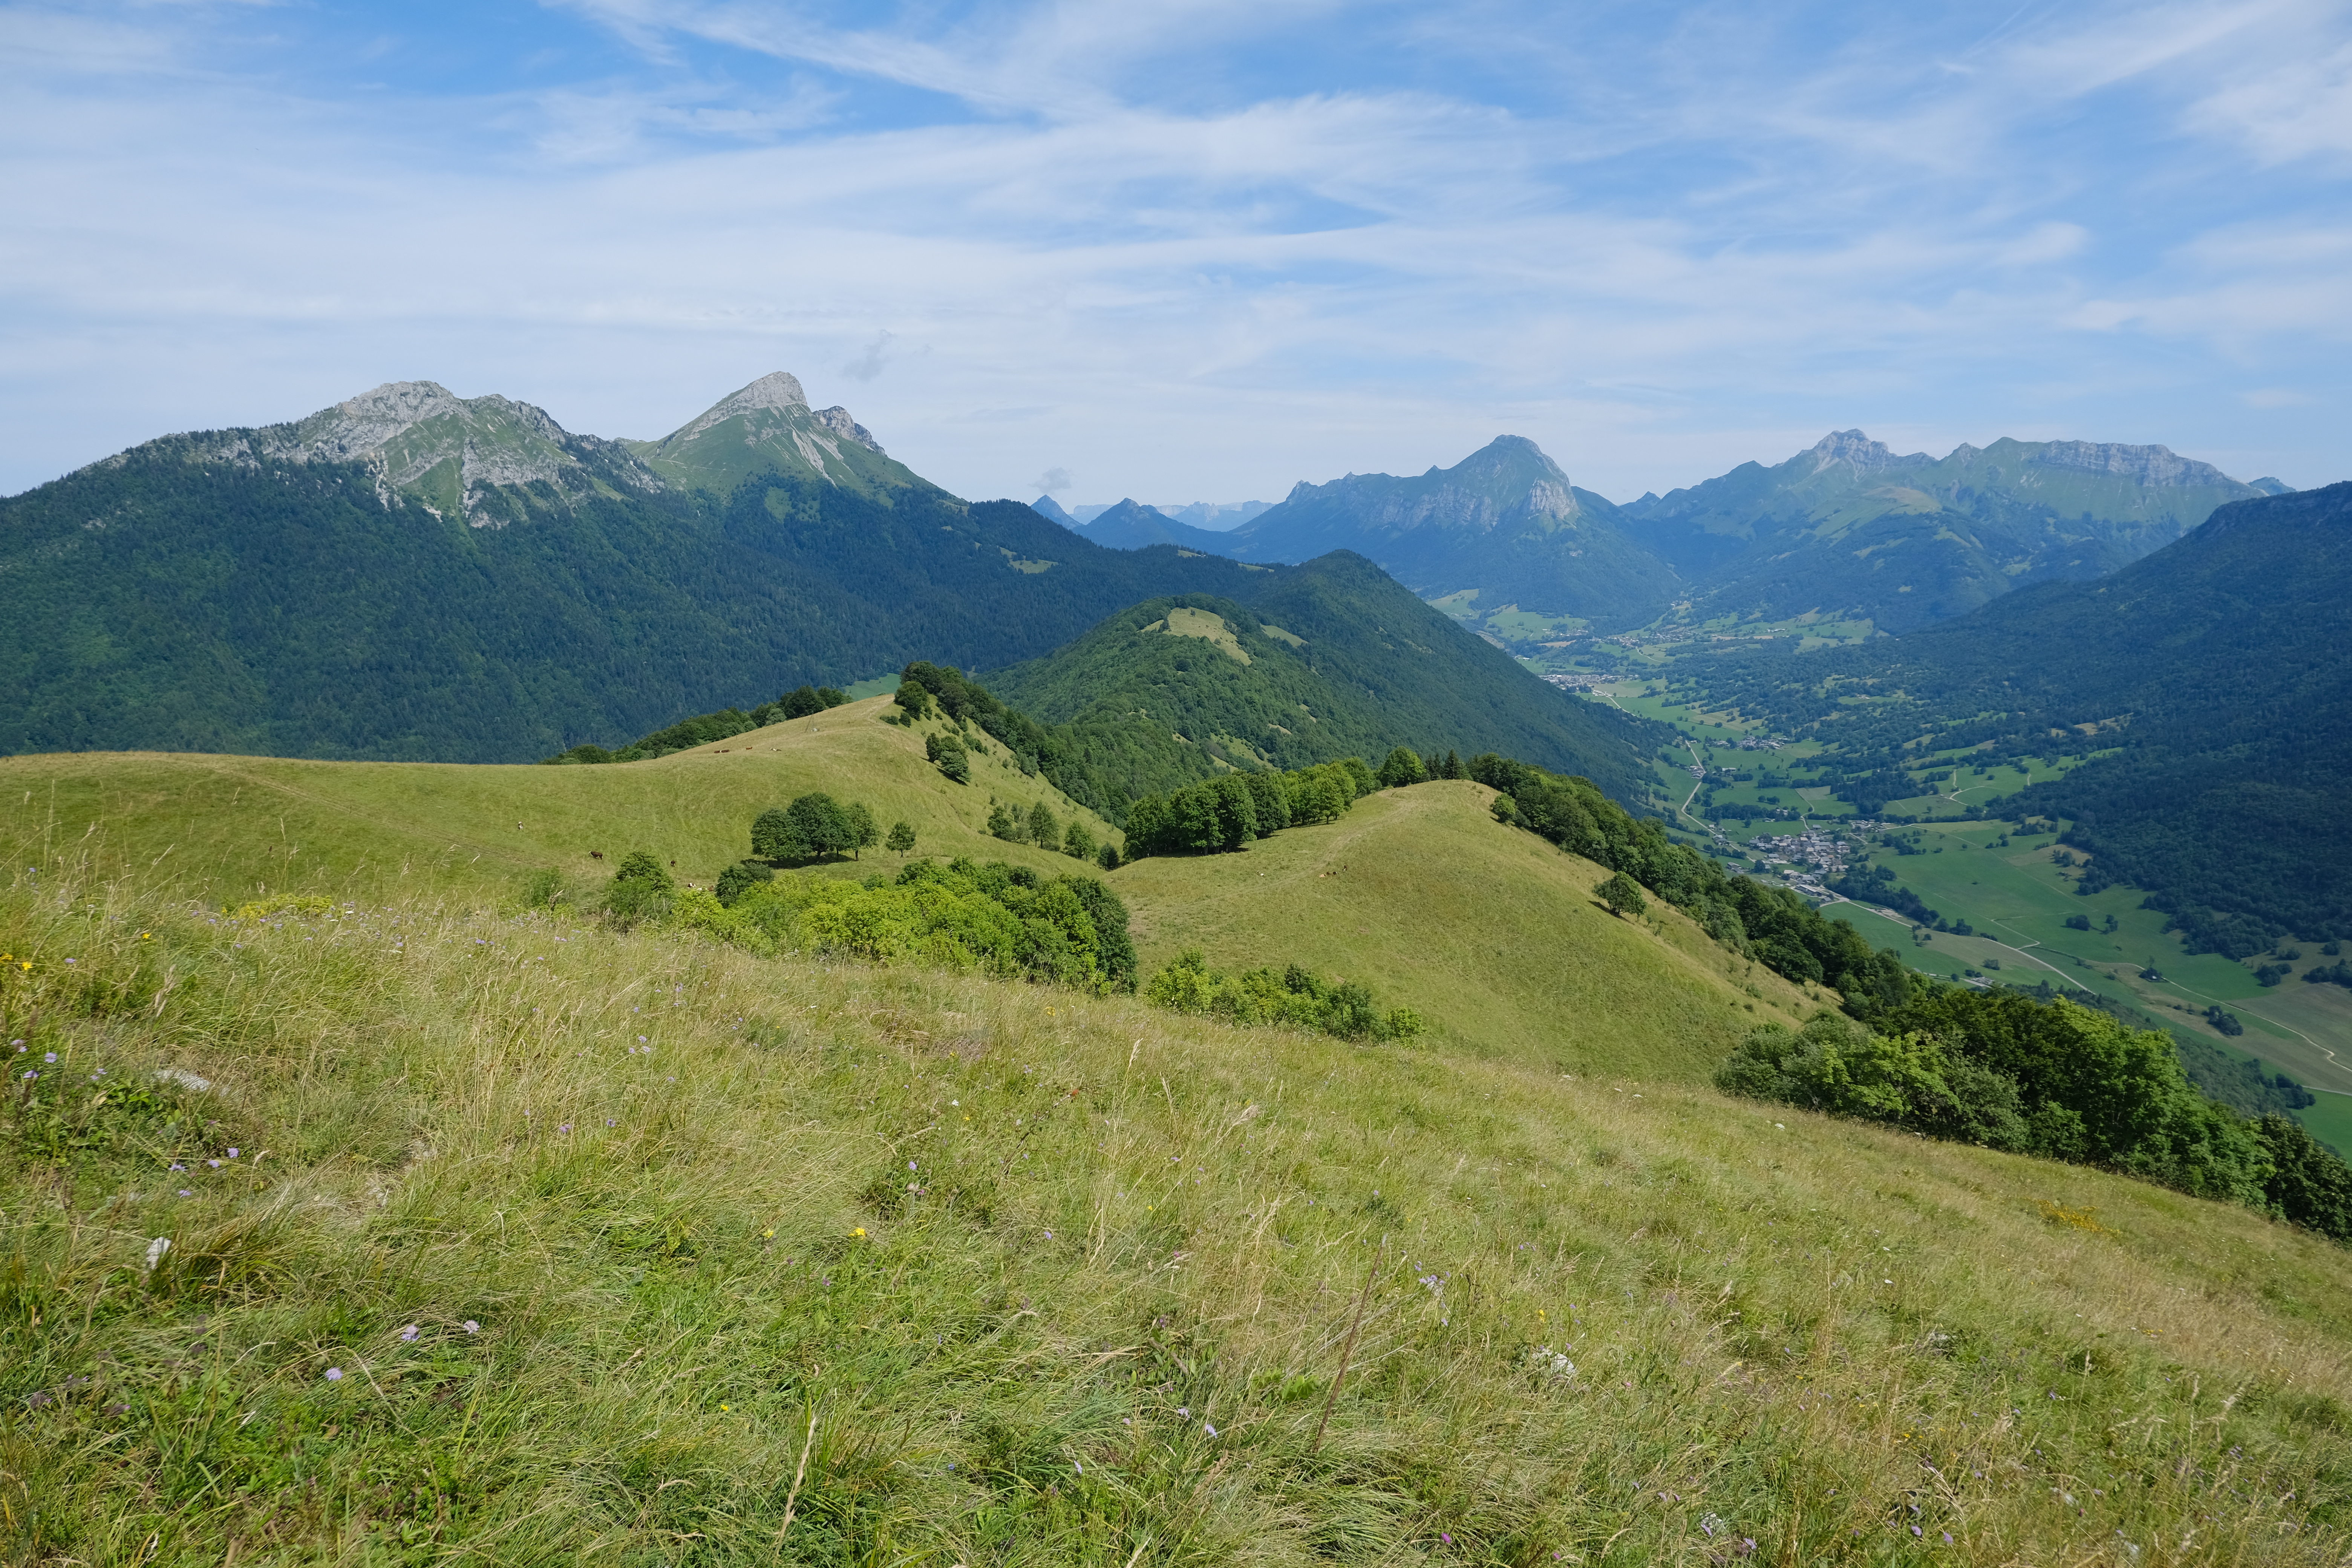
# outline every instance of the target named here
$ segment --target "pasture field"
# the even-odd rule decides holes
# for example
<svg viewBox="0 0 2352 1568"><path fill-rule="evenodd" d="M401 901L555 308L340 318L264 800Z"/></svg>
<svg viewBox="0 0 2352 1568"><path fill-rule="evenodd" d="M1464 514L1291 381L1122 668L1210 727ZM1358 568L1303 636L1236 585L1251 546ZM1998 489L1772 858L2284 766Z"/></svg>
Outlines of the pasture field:
<svg viewBox="0 0 2352 1568"><path fill-rule="evenodd" d="M1448 1054L1496 1057L1576 1072L1700 1083L1758 1022L1801 1020L1820 1005L1797 985L1719 947L1683 914L1654 900L1646 918L1614 917L1591 894L1607 872L1528 833L1496 825L1487 808L1494 791L1458 780L1375 793L1336 823L1281 832L1235 855L1141 859L1108 879L1133 910L1138 952L1147 972L1190 946L1226 969L1297 961L1318 972L1363 980L1422 1011Z"/></svg>
<svg viewBox="0 0 2352 1568"><path fill-rule="evenodd" d="M1008 860L1052 875L1083 868L1066 857L985 835L991 795L1083 816L1100 838L1117 831L1013 766L1000 748L973 757L973 783L957 786L924 760L921 731L879 723L879 699L645 763L589 766L467 767L135 755L26 758L0 763L0 864L41 868L79 856L100 873L216 909L270 894L481 907L512 902L530 873L551 866L574 878L575 897L590 899L624 851L643 847L675 864L680 880L705 887L749 849L750 823L760 810L815 788L866 802L883 825L903 818L918 830L917 855ZM1151 967L1194 945L1225 966L1298 963L1372 984L1385 1005L1412 1006L1452 1049L1641 1077L1700 1082L1757 1021L1801 1019L1821 1004L1764 967L1736 959L1662 903L1643 921L1619 921L1590 897L1601 870L1491 818L1491 791L1465 780L1374 794L1336 824L1286 830L1236 855L1141 860L1104 877L1131 907L1140 957ZM793 875L895 875L900 857L871 849Z"/></svg>
<svg viewBox="0 0 2352 1568"><path fill-rule="evenodd" d="M157 880L208 903L238 902L268 890L363 899L496 898L534 869L551 867L587 879L605 875L621 854L642 847L676 865L680 879L705 886L750 850L750 825L759 812L815 789L866 802L884 826L903 818L918 830L917 854L997 858L1066 871L1066 858L984 835L992 795L1029 805L1043 798L1063 820L1080 815L1099 837L1117 832L1037 778L1024 778L994 742L972 759L972 784L952 785L924 760L923 731L880 723L889 700L877 697L652 761L592 767L341 763L139 753L49 755L0 759L0 843L24 867L64 853L87 854L102 873ZM827 874L861 875L895 868L897 857L869 849L862 860L826 867Z"/></svg>
<svg viewBox="0 0 2352 1568"><path fill-rule="evenodd" d="M2084 898L2072 891L2081 873L2052 863L2050 835L2022 836L2000 823L1919 824L1929 852L1902 856L1883 849L1873 857L1950 921L1966 921L1981 934L2019 948L2076 983L2117 997L2185 1027L2215 1034L2202 1019L2207 1005L2219 1004L2241 1018L2247 1033L2227 1042L2318 1089L2352 1092L2352 994L2294 979L2265 989L2246 966L2216 954L2185 955L2161 912L2140 909L2140 891L2119 885ZM2033 978L2034 966L1967 940L1940 933L1912 955L1916 967L1951 974L1958 963L1979 964L1988 955L2002 958L2005 978ZM2089 918L2093 931L2070 930L2063 921L2075 914ZM2163 981L2143 981L2139 973L2152 962ZM1989 847L2006 832L2012 841L2006 849ZM2314 948L2296 969L2320 962ZM2118 927L2111 935L2103 927L2111 915ZM1926 961L1930 952L1948 959L1941 965Z"/></svg>
<svg viewBox="0 0 2352 1568"><path fill-rule="evenodd" d="M2352 1542L2352 1253L2253 1215L2121 1178L1548 1063L1220 1026L1110 998L917 970L772 958L551 914L358 899L313 916L223 919L69 853L0 879L4 1017L30 1063L0 1116L0 1542L9 1562L132 1565L281 1563L2336 1563Z"/></svg>

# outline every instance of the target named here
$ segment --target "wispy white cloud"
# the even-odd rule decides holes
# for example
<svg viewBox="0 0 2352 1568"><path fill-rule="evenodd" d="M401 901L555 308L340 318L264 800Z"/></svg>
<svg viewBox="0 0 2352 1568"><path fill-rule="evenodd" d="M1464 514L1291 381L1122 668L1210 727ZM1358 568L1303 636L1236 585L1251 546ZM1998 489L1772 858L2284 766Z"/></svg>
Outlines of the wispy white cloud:
<svg viewBox="0 0 2352 1568"><path fill-rule="evenodd" d="M413 63L432 52L391 12L342 37L261 45L212 11L0 9L0 164L16 216L0 238L0 487L16 488L162 427L282 418L396 375L540 400L574 428L655 435L764 370L794 368L821 403L845 399L898 456L964 493L1024 492L1049 462L1120 493L1276 495L1296 479L1448 462L1507 427L1537 437L1595 489L1663 489L1849 424L1912 429L1942 447L2026 427L2276 454L2263 466L2315 483L2335 448L2320 420L2352 317L2334 153L2347 36L2342 9L2302 4L1916 13L1873 8L1572 11L1519 4L987 5L847 14L833 6L568 0L519 65L442 82ZM2317 404L2255 403L2246 385L2310 387Z"/></svg>

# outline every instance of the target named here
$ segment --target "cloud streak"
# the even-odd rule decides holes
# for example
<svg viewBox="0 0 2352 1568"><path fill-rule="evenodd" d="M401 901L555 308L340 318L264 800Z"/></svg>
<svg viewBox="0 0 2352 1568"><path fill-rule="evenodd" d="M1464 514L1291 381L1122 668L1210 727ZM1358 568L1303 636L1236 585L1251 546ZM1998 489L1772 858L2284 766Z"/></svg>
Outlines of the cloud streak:
<svg viewBox="0 0 2352 1568"><path fill-rule="evenodd" d="M818 402L846 401L895 454L962 494L1036 493L1040 468L1078 468L1118 493L1270 494L1350 469L1418 470L1510 429L1534 437L1604 494L1666 488L1858 423L1926 447L2016 433L2164 441L2235 469L2327 480L2352 314L2341 222L2347 31L2342 8L2291 4L1981 15L1856 8L1576 13L1502 4L1452 10L1327 4L927 6L837 26L833 7L579 0L540 14L539 64L434 79L432 38L279 35L216 11L0 9L0 164L19 215L1 244L0 489L16 489L160 430L287 417L396 376L532 399L575 429L653 436L767 369L795 369Z"/></svg>

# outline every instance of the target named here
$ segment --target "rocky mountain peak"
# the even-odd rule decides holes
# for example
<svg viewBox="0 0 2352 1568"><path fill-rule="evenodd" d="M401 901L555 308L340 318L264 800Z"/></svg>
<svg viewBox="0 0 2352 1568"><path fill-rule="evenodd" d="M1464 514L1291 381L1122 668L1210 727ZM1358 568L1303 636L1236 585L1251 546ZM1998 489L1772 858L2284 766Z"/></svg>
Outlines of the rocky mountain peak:
<svg viewBox="0 0 2352 1568"><path fill-rule="evenodd" d="M814 421L844 438L855 441L880 455L884 450L867 428L856 423L845 407L835 405L811 415Z"/></svg>
<svg viewBox="0 0 2352 1568"><path fill-rule="evenodd" d="M730 395L667 439L672 442L690 441L707 429L728 419L762 410L808 409L807 398L798 379L789 373L776 372L766 375Z"/></svg>
<svg viewBox="0 0 2352 1568"><path fill-rule="evenodd" d="M1828 434L1811 449L1816 459L1811 472L1818 473L1838 463L1845 463L1859 472L1926 464L1931 460L1922 452L1901 457L1893 453L1884 443L1870 438L1859 428Z"/></svg>

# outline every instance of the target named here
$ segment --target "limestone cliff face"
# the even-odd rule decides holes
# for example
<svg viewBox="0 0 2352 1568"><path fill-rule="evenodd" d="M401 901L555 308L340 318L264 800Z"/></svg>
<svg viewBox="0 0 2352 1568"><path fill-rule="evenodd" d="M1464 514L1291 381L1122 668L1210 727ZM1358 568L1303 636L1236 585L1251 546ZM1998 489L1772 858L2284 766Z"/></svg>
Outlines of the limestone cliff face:
<svg viewBox="0 0 2352 1568"><path fill-rule="evenodd" d="M1841 465L1858 475L1885 469L1911 467L1931 461L1924 452L1897 457L1883 443L1871 438L1858 428L1827 435L1811 449L1812 475Z"/></svg>
<svg viewBox="0 0 2352 1568"><path fill-rule="evenodd" d="M462 399L431 380L387 383L293 423L171 438L205 461L353 463L371 471L378 499L389 506L395 493L413 498L438 516L460 518L475 527L501 527L547 507L564 508L593 495L652 494L677 487L726 492L751 475L779 471L875 492L925 483L887 457L875 437L841 406L814 412L796 376L777 371L734 392L660 442L617 441L568 432L541 407L496 395Z"/></svg>
<svg viewBox="0 0 2352 1568"><path fill-rule="evenodd" d="M2211 465L2180 457L2163 446L2140 446L2076 441L2048 442L2036 461L2042 466L2124 478L2140 485L2154 487L2231 487L2236 482Z"/></svg>
<svg viewBox="0 0 2352 1568"><path fill-rule="evenodd" d="M379 500L388 504L395 491L411 496L437 515L461 517L473 526L501 526L527 513L533 505L561 504L601 488L649 493L663 489L664 480L617 443L570 434L538 406L494 395L463 400L435 382L387 383L299 421L260 428L217 432L190 438L192 449L208 460L239 462L356 463L371 470Z"/></svg>

